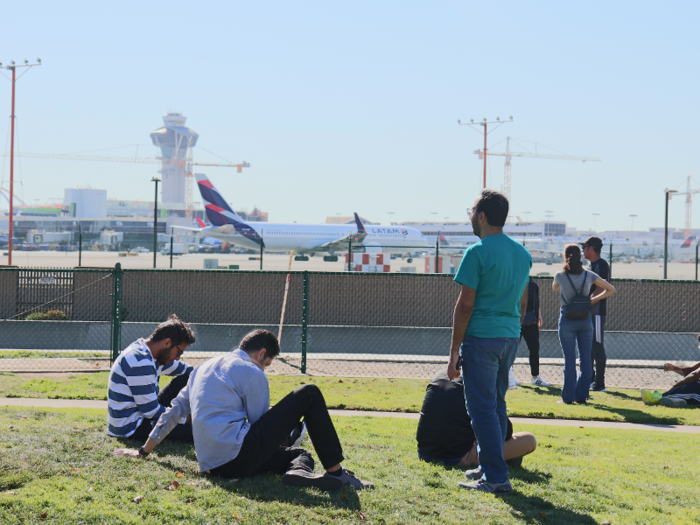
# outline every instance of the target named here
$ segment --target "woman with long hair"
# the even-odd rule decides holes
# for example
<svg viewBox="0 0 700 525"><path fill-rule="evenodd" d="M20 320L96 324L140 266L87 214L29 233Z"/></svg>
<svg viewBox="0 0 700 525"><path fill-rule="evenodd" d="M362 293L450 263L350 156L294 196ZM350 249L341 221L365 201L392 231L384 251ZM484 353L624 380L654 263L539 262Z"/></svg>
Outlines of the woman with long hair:
<svg viewBox="0 0 700 525"><path fill-rule="evenodd" d="M564 385L562 391L562 401L567 404L576 403L585 404L587 401L592 370L591 356L593 335L593 328L590 318L590 306L616 293L613 286L593 272L583 269L580 246L573 244L566 244L563 254L564 263L563 271L556 274L553 283L553 290L560 292L561 311L559 321L558 334L565 361L564 370ZM581 371L576 376L576 348L577 344ZM593 297L589 297L591 288L594 284L602 291Z"/></svg>

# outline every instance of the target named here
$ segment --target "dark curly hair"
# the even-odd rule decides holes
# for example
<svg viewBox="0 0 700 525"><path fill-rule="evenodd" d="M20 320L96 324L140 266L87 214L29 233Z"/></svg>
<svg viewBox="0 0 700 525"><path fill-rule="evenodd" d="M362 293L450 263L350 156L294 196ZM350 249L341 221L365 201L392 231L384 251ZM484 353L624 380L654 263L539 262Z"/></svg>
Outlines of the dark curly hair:
<svg viewBox="0 0 700 525"><path fill-rule="evenodd" d="M580 275L583 271L583 267L581 259L581 252L580 247L576 244L566 244L563 255L564 262L563 271L568 274Z"/></svg>
<svg viewBox="0 0 700 525"><path fill-rule="evenodd" d="M188 324L181 320L175 313L169 316L168 320L162 323L158 326L150 337L151 341L159 341L170 338L173 345L177 346L184 342L189 346L195 343L196 339L195 335Z"/></svg>

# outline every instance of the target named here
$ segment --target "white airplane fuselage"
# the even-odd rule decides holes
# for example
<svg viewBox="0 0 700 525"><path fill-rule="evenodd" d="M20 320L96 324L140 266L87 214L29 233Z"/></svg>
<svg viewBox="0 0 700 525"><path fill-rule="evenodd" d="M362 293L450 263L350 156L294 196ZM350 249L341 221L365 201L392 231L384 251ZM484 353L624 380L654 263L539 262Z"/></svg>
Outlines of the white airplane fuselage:
<svg viewBox="0 0 700 525"><path fill-rule="evenodd" d="M248 226L255 230L262 239L266 251L293 251L300 254L314 252L342 253L347 251L347 246L343 249L337 246L330 250L322 248L323 245L357 233L357 227L354 223L341 225L327 224L314 225L255 222L246 222ZM416 229L397 226L382 226L364 225L368 235L360 242L353 245L353 251L360 246L367 248L380 248L382 252L404 254L435 246ZM226 224L222 226L212 226L201 230L200 235L214 238L243 247L256 250L261 249L258 243L237 233L233 225Z"/></svg>

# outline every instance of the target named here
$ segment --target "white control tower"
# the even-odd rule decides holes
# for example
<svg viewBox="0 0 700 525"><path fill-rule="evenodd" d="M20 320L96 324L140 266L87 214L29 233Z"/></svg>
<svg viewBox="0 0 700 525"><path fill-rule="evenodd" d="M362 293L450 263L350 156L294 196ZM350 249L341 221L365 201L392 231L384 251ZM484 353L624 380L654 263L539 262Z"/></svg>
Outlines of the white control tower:
<svg viewBox="0 0 700 525"><path fill-rule="evenodd" d="M188 165L188 161L191 162L192 149L196 144L199 135L194 131L184 126L186 119L182 113L169 113L163 117L164 126L156 130L150 134L153 144L161 149L162 166L161 170L162 178L162 195L161 200L164 204L171 203L186 205L187 197L186 184Z"/></svg>

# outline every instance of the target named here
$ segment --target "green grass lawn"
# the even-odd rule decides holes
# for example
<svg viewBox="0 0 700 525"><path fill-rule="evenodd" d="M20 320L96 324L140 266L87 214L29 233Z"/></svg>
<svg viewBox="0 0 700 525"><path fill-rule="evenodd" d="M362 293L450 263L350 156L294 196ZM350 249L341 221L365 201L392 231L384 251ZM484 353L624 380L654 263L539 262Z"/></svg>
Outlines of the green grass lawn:
<svg viewBox="0 0 700 525"><path fill-rule="evenodd" d="M700 410L688 409L676 409L659 406L646 406L641 402L638 390L611 389L606 393L592 392L589 406L557 404L560 397L560 388L539 388L524 385L508 393L507 398L510 416L558 419L573 419L668 424L700 425ZM274 376L269 376L273 404L300 384L315 383L320 387L330 408L417 412L421 407L427 381L410 379L355 378L292 376ZM11 373L0 373L0 397L21 397L79 399L106 399L108 372L72 375L62 378L38 378L30 379ZM170 377L161 377L161 387L169 381Z"/></svg>
<svg viewBox="0 0 700 525"><path fill-rule="evenodd" d="M455 485L463 478L462 469L451 469L418 461L415 446L415 421L365 417L333 417L347 458L345 465L364 478L377 483L376 489L357 493L352 488L331 493L282 486L277 475L228 482L199 473L192 446L162 443L146 461L112 456L114 447L141 445L132 441L121 442L105 435L105 414L101 410L0 408L0 524L53 523L202 523L306 524L327 523L415 524L486 523L559 524L688 524L700 521L697 496L700 474L688 455L697 448L697 437L689 435L587 428L535 427L517 429L534 431L540 444L537 451L526 458L522 468L510 470L515 493L500 498L487 494L466 492ZM179 480L181 488L167 490L173 480ZM144 496L141 504L131 501L138 496Z"/></svg>

